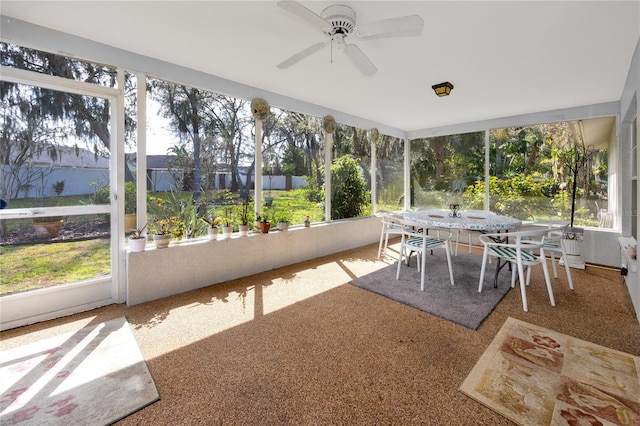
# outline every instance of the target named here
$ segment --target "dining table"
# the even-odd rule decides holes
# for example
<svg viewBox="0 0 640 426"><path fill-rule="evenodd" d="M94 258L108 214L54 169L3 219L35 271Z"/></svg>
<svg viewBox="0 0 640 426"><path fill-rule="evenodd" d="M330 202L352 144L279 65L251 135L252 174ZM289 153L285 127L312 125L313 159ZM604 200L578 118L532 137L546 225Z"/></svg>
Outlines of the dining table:
<svg viewBox="0 0 640 426"><path fill-rule="evenodd" d="M522 221L516 218L500 215L487 211L464 211L437 209L423 209L404 212L403 216L405 220L417 222L424 225L428 228L435 229L463 230L484 233L507 233L519 229L522 225ZM500 271L508 262L501 265L498 258L494 281L494 287L497 287L498 275ZM504 238L508 238L507 234Z"/></svg>
<svg viewBox="0 0 640 426"><path fill-rule="evenodd" d="M452 211L440 209L426 209L405 212L402 216L406 219L424 224L431 228L458 229L488 233L511 231L519 229L522 225L521 220L512 217L500 215L486 211L457 211L454 216Z"/></svg>

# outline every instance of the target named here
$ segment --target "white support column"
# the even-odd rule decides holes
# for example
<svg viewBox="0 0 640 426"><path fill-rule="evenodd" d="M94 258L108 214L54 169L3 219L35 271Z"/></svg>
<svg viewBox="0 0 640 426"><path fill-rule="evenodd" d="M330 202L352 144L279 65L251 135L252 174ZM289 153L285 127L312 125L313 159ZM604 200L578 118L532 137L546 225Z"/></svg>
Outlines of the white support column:
<svg viewBox="0 0 640 426"><path fill-rule="evenodd" d="M376 178L377 174L377 165L376 146L377 148L376 140L372 140L370 137L371 153L371 206L371 213L374 214L377 212L377 182Z"/></svg>
<svg viewBox="0 0 640 426"><path fill-rule="evenodd" d="M409 211L411 207L410 178L410 142L408 138L404 138L404 195L405 193L404 202L404 210Z"/></svg>
<svg viewBox="0 0 640 426"><path fill-rule="evenodd" d="M118 68L117 75L117 81L118 93L115 101L111 108L110 161L110 185L112 189L111 216L111 232L118 237L112 240L111 248L112 264L112 274L114 281L111 297L121 303L125 301L126 294L125 289L125 240L124 217L125 191L124 187L125 171L124 141L125 135L124 125L125 121L124 93L125 81L124 70Z"/></svg>
<svg viewBox="0 0 640 426"><path fill-rule="evenodd" d="M137 223L137 229L142 228L147 222L146 200L147 186L147 142L146 135L147 119L146 115L147 107L146 97L147 93L146 86L146 74L138 72L136 76L137 80L137 141L136 145L137 149L136 162L136 193L137 201L136 205ZM146 229L144 234L149 233Z"/></svg>
<svg viewBox="0 0 640 426"><path fill-rule="evenodd" d="M331 173L330 169L332 162L333 134L325 131L325 221L329 222L331 219L331 196L332 190Z"/></svg>
<svg viewBox="0 0 640 426"><path fill-rule="evenodd" d="M255 189L254 210L256 215L260 213L262 209L262 171L263 167L262 148L262 119L255 119Z"/></svg>
<svg viewBox="0 0 640 426"><path fill-rule="evenodd" d="M490 132L489 128L484 131L485 135L485 191L484 210L489 212L490 206L490 198L489 194L490 188L489 182L490 176L489 177L490 169L490 138L489 136Z"/></svg>

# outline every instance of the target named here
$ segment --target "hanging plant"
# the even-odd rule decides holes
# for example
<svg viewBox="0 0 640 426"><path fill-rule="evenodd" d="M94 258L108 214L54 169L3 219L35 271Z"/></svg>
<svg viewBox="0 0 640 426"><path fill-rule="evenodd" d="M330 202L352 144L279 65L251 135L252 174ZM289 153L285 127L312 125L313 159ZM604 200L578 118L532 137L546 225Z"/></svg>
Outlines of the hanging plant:
<svg viewBox="0 0 640 426"><path fill-rule="evenodd" d="M328 133L334 133L336 130L336 122L333 116L329 115L327 115L323 117L322 126L325 132Z"/></svg>
<svg viewBox="0 0 640 426"><path fill-rule="evenodd" d="M254 98L251 102L251 108L252 116L257 120L265 120L270 114L270 110L269 105L266 100L259 98Z"/></svg>
<svg viewBox="0 0 640 426"><path fill-rule="evenodd" d="M375 143L378 142L380 135L380 134L377 128L372 128L370 131L370 138L371 142Z"/></svg>

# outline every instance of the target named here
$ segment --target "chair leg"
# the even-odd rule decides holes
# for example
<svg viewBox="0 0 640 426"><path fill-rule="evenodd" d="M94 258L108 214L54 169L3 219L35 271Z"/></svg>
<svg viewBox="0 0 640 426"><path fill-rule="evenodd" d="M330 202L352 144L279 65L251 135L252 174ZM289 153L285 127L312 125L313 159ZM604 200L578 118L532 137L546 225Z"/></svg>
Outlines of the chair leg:
<svg viewBox="0 0 640 426"><path fill-rule="evenodd" d="M461 231L458 228L457 232L456 239L455 256L458 256L458 252L459 240Z"/></svg>
<svg viewBox="0 0 640 426"><path fill-rule="evenodd" d="M528 313L528 308L526 292L526 284L524 274L523 265L521 261L517 264L518 273L520 284L521 294L523 306L523 310Z"/></svg>
<svg viewBox="0 0 640 426"><path fill-rule="evenodd" d="M570 268L566 252L563 246L562 254L562 258L564 262L567 278L569 284L569 288L572 290L574 289L572 279Z"/></svg>
<svg viewBox="0 0 640 426"><path fill-rule="evenodd" d="M542 263L545 280L551 305L555 307L555 301L551 284L551 282L548 269L546 263L546 259L543 253L542 256Z"/></svg>
<svg viewBox="0 0 640 426"><path fill-rule="evenodd" d="M449 247L447 246L445 246L446 255L448 264L450 279L451 285L454 285L454 279L452 269L451 252L450 254Z"/></svg>
<svg viewBox="0 0 640 426"><path fill-rule="evenodd" d="M421 262L421 267L420 271L421 277L421 291L424 291L425 274L426 264L425 265L426 259L426 252L422 252L418 254L420 262L417 262L419 266Z"/></svg>
<svg viewBox="0 0 640 426"><path fill-rule="evenodd" d="M398 255L398 263L396 276L396 280L400 279L399 278L400 273L400 269L403 259L405 252L403 241L402 241L400 249Z"/></svg>
<svg viewBox="0 0 640 426"><path fill-rule="evenodd" d="M468 231L468 253L472 253L472 235L470 231Z"/></svg>
<svg viewBox="0 0 640 426"><path fill-rule="evenodd" d="M554 278L558 278L554 251L551 251L550 254Z"/></svg>
<svg viewBox="0 0 640 426"><path fill-rule="evenodd" d="M486 263L488 255L488 247L485 246L483 253L482 263L481 267L481 271L479 281L478 292L481 292L482 290L484 278L486 267Z"/></svg>
<svg viewBox="0 0 640 426"><path fill-rule="evenodd" d="M383 241L385 233L384 224L383 227L381 231L379 246L378 256L378 260L381 257Z"/></svg>

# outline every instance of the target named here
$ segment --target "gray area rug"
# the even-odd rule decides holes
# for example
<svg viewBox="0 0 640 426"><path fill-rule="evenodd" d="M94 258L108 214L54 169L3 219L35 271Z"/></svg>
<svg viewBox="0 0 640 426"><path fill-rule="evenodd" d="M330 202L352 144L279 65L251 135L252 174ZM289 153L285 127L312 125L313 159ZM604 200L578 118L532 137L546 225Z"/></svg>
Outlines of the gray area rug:
<svg viewBox="0 0 640 426"><path fill-rule="evenodd" d="M401 265L400 279L396 280L397 263L370 274L353 280L351 284L391 299L475 330L493 310L510 289L511 273L506 265L501 271L498 278L498 288L494 288L493 281L496 268L496 260L487 265L482 293L477 291L482 258L478 256L461 254L452 257L452 262L455 286L450 284L445 252L435 251L432 255L428 255L426 262L425 291L420 291L420 275L417 270L416 257L412 256L410 266Z"/></svg>

